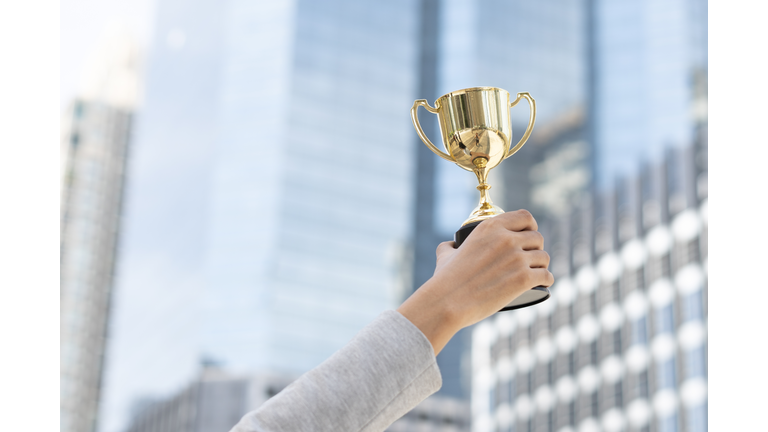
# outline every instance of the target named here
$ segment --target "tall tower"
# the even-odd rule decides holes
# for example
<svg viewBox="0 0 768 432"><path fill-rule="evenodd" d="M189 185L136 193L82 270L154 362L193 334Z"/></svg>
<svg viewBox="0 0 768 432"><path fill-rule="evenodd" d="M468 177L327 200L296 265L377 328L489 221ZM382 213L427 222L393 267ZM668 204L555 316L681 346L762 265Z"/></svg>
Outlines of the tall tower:
<svg viewBox="0 0 768 432"><path fill-rule="evenodd" d="M520 1L476 0L422 1L420 84L418 98L426 98L430 104L443 94L464 88L480 86L500 87L510 92L513 99L517 92L528 91L535 97L539 108L533 136L523 149L491 172L492 198L506 210L528 208L541 220L540 216L564 210L557 206L563 197L587 190L590 182L589 149L584 137L585 129L586 93L584 87L587 62L582 55L584 44L583 7L580 2L560 1L543 4ZM435 248L439 242L453 239L453 235L476 204L477 192L474 177L433 155L414 135L417 148L416 195L414 249L414 289L431 277L435 262ZM437 358L443 374L442 395L469 398L470 357L469 352L471 328L455 335ZM520 138L528 121L527 105L523 104L512 111L514 141ZM437 143L440 139L434 116L421 109L420 119L425 131Z"/></svg>
<svg viewBox="0 0 768 432"><path fill-rule="evenodd" d="M71 103L64 115L61 143L61 225L60 346L61 432L94 432L98 403L100 398L103 366L120 223L126 163L131 136L131 127L137 95L139 58L136 46L125 36L115 36L106 44L90 66L81 97Z"/></svg>
<svg viewBox="0 0 768 432"><path fill-rule="evenodd" d="M126 424L132 403L144 396L161 397L171 394L195 378L201 357L233 372L302 373L324 361L384 309L396 307L404 292L401 271L406 265L412 213L413 130L407 114L415 96L418 28L416 3L405 0L367 3L351 1L260 1L162 0L158 3L155 36L149 61L145 104L137 123L137 137L127 210L125 250L116 300L115 338L110 352L104 431L115 431Z"/></svg>
<svg viewBox="0 0 768 432"><path fill-rule="evenodd" d="M610 188L620 175L637 174L637 161L643 158L657 163L662 160L666 148L690 145L696 134L696 125L706 120L707 43L707 2L700 0L632 0L619 2L604 0L588 0L586 4L589 21L590 64L591 134L596 150L595 155L597 186L602 189Z"/></svg>

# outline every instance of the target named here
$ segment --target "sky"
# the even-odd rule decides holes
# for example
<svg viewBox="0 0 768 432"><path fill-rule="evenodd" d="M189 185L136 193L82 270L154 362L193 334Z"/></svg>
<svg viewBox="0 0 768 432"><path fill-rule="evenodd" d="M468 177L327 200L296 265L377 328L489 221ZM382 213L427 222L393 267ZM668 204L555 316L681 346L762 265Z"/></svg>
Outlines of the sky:
<svg viewBox="0 0 768 432"><path fill-rule="evenodd" d="M110 33L121 30L131 35L143 49L151 39L154 8L154 0L60 0L60 105L62 109L79 93L86 64L103 41Z"/></svg>

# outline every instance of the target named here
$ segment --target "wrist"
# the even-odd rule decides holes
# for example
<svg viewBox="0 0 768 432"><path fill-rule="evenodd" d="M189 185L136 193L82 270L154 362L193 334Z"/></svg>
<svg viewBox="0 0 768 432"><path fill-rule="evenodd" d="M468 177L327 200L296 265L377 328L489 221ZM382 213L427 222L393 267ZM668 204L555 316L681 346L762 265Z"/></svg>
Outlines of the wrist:
<svg viewBox="0 0 768 432"><path fill-rule="evenodd" d="M435 355L439 353L456 333L461 329L461 315L439 292L436 288L436 282L431 278L403 303L397 310L401 314L417 327L427 338L432 345Z"/></svg>

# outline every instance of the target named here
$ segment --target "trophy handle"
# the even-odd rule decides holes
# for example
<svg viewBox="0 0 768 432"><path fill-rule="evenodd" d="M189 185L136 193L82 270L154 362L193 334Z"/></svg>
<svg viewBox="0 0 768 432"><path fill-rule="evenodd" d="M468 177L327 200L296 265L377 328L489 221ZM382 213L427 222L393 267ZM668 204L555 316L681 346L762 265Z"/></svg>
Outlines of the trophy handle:
<svg viewBox="0 0 768 432"><path fill-rule="evenodd" d="M419 106L423 106L428 111L434 114L438 114L438 110L431 107L425 99L420 99L415 101L411 110L411 116L413 124L418 134L421 139L429 149L442 158L451 162L455 162L454 158L438 149L427 137L419 123L417 111Z"/></svg>
<svg viewBox="0 0 768 432"><path fill-rule="evenodd" d="M510 103L510 107L513 107L523 98L527 99L530 107L530 117L528 126L524 134L518 143L513 147L509 149L504 159L508 158L519 150L526 142L530 136L535 122L536 114L536 105L535 101L528 92L522 92L517 94L517 98L512 102Z"/></svg>

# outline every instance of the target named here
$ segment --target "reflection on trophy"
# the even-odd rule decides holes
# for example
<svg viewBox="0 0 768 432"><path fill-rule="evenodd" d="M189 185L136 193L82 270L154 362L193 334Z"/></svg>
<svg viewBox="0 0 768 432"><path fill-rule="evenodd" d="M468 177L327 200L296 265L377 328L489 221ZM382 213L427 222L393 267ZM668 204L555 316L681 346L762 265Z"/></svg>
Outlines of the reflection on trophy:
<svg viewBox="0 0 768 432"><path fill-rule="evenodd" d="M533 129L536 113L535 100L526 92L517 94L517 98L511 103L508 91L499 88L487 87L475 87L452 92L437 99L434 109L425 99L416 100L411 110L412 121L420 138L434 153L466 170L474 172L479 182L480 200L479 204L455 234L455 243L458 248L470 234L472 230L484 220L503 213L502 209L492 203L489 193L491 187L487 182L488 172L516 152L525 144ZM510 108L516 105L523 98L527 100L530 106L530 119L526 130L519 142L511 148L512 132L510 118ZM443 144L447 154L434 145L424 133L418 120L417 111L419 106L438 116ZM521 295L500 311L516 309L537 304L549 298L550 292L546 287L538 286Z"/></svg>

